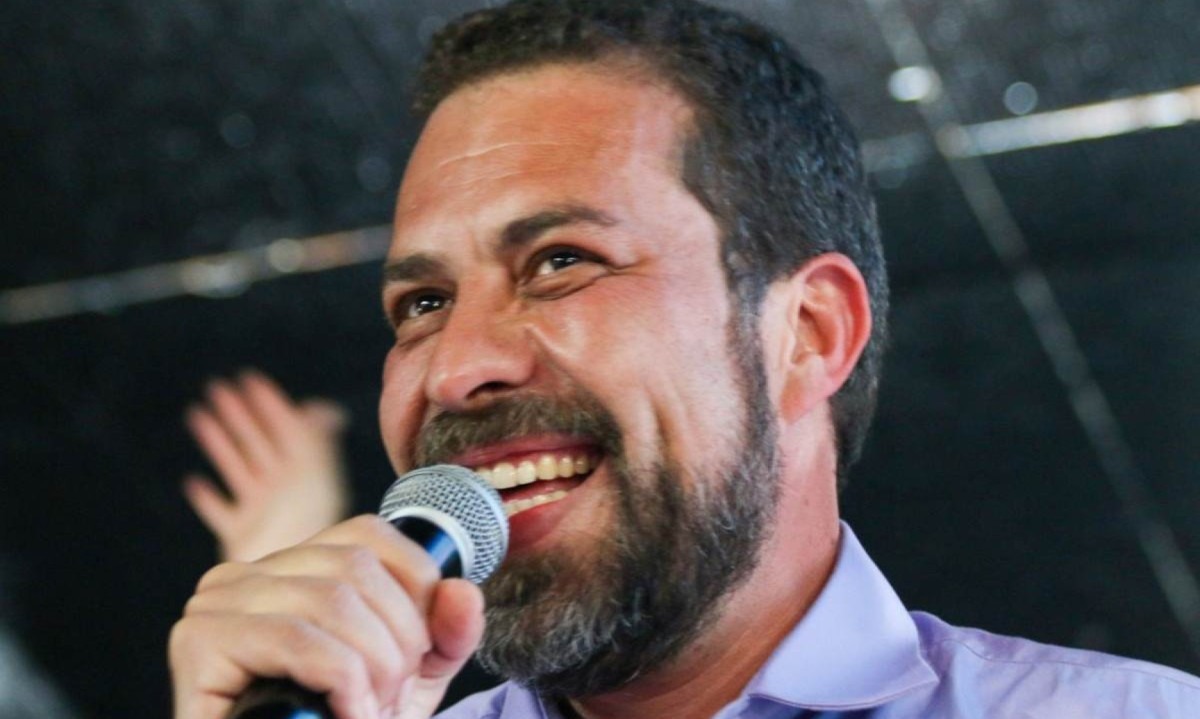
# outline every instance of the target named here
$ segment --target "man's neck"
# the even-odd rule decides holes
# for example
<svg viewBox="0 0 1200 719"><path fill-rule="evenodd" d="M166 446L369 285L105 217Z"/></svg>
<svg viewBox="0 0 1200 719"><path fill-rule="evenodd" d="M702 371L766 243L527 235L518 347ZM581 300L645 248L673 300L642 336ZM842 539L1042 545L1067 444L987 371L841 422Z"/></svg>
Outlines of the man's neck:
<svg viewBox="0 0 1200 719"><path fill-rule="evenodd" d="M840 528L834 515L831 526L801 525L802 529L783 529L772 533L758 567L748 582L731 595L715 624L668 665L642 676L615 692L563 702L574 712L563 714L588 719L644 719L668 717L679 719L708 719L736 698L813 604L832 572L836 559ZM795 551L798 540L805 543L805 551Z"/></svg>

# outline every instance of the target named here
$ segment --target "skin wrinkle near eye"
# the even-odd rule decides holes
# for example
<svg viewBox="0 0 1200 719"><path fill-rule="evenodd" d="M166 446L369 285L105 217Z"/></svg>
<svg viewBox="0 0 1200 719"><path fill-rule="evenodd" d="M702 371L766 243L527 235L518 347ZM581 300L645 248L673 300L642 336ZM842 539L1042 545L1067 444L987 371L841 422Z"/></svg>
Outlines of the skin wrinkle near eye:
<svg viewBox="0 0 1200 719"><path fill-rule="evenodd" d="M527 306L533 303L549 301L561 299L574 294L590 287L602 278L614 276L610 268L597 269L581 279L578 274L571 278L562 278L557 275L578 266L578 262L555 272L533 278L531 285L538 284L532 289L528 286L522 290L520 297L521 302Z"/></svg>
<svg viewBox="0 0 1200 719"><path fill-rule="evenodd" d="M399 260L389 262L383 267L382 298L383 311L386 322L393 332L407 319L399 316L400 306L412 293L421 291L418 285L425 284L447 284L443 281L439 282L440 278L445 278L448 274L445 264L439 259L423 253L418 253ZM410 283L414 286L406 290L398 288ZM430 288L432 294L440 291Z"/></svg>
<svg viewBox="0 0 1200 719"><path fill-rule="evenodd" d="M570 253L579 257L576 261L544 275L532 275L515 298L520 302L555 300L589 287L602 277L611 275L613 268L610 262L590 251L575 246L571 243L550 245L534 254L531 263L540 265L557 253ZM430 281L428 274L446 273L445 265L438 259L420 253L385 265L385 319L394 333L402 326L421 317L407 317L404 307L425 295L436 296L446 303L431 312L447 311L455 302L444 290L420 286ZM508 224L500 242L502 251L508 243L518 247L534 242L543 235L574 225L609 227L619 223L605 212L574 203L567 203ZM566 279L552 277L581 264L596 264L599 268L584 279ZM412 283L414 287L408 290L388 292L388 280L398 284ZM399 343L406 346L425 335L420 334ZM527 283L536 283L540 289L530 290Z"/></svg>
<svg viewBox="0 0 1200 719"><path fill-rule="evenodd" d="M593 225L606 228L618 225L619 221L607 212L576 202L557 203L544 210L509 222L501 232L498 250L507 252L531 244L542 236L555 230L576 225ZM421 282L433 277L444 277L450 275L446 265L440 258L423 253L418 253L386 263L383 269L385 293L390 283L405 282ZM580 248L574 250L586 255L594 254ZM565 248L572 243L564 243Z"/></svg>

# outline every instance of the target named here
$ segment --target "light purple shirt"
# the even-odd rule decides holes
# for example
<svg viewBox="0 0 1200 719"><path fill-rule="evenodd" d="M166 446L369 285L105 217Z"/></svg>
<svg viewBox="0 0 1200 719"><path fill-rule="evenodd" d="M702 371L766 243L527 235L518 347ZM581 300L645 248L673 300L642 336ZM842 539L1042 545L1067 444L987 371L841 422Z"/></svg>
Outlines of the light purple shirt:
<svg viewBox="0 0 1200 719"><path fill-rule="evenodd" d="M1200 678L1150 663L1086 651L1064 648L948 625L930 614L909 613L847 525L843 524L838 560L833 574L815 603L748 684L742 695L715 715L717 719L778 719L802 717L817 719L930 719L934 718L995 719L1200 719ZM462 701L439 715L439 719L562 719L557 708L521 686L510 682Z"/></svg>

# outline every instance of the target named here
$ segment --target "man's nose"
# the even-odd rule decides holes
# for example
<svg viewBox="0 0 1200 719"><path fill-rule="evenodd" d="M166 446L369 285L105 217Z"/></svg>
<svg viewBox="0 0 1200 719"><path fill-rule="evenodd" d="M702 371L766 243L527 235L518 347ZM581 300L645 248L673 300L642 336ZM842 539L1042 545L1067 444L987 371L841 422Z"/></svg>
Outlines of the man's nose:
<svg viewBox="0 0 1200 719"><path fill-rule="evenodd" d="M525 385L532 377L535 365L535 352L525 326L503 302L482 298L470 299L460 296L438 334L426 379L426 393L431 402L449 411L464 411L480 407L499 395Z"/></svg>

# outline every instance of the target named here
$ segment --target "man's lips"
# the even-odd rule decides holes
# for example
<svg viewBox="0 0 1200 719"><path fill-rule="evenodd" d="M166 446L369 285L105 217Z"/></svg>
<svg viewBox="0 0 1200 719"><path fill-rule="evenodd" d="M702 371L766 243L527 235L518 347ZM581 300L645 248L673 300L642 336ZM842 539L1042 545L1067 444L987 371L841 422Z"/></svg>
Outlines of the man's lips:
<svg viewBox="0 0 1200 719"><path fill-rule="evenodd" d="M505 509L510 517L524 511L563 499L591 473L595 461L586 447L545 452L528 453L510 457L491 465L471 467L501 493Z"/></svg>
<svg viewBox="0 0 1200 719"><path fill-rule="evenodd" d="M454 463L468 467L479 474L501 493L506 511L510 516L526 510L563 499L593 471L602 456L594 444L576 437L543 437L525 438L483 448L478 448L455 458Z"/></svg>
<svg viewBox="0 0 1200 719"><path fill-rule="evenodd" d="M504 441L474 447L451 458L448 463L473 468L489 467L506 460L515 464L525 455L583 450L594 450L595 442L586 437L567 434L547 433L514 438Z"/></svg>

